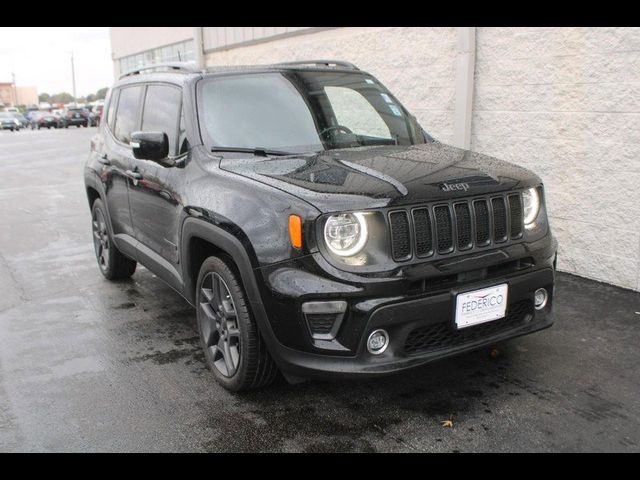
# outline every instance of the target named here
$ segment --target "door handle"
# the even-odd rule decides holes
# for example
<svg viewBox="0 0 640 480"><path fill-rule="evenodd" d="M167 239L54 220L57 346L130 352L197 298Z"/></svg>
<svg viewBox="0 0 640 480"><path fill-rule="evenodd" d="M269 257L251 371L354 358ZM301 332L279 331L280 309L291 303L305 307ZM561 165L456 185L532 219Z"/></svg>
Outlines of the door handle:
<svg viewBox="0 0 640 480"><path fill-rule="evenodd" d="M111 165L111 163L108 158L108 156L105 152L105 154L100 155L98 159L98 162L104 165Z"/></svg>
<svg viewBox="0 0 640 480"><path fill-rule="evenodd" d="M141 173L130 170L126 170L126 175L135 180L140 180L144 177L143 176Z"/></svg>

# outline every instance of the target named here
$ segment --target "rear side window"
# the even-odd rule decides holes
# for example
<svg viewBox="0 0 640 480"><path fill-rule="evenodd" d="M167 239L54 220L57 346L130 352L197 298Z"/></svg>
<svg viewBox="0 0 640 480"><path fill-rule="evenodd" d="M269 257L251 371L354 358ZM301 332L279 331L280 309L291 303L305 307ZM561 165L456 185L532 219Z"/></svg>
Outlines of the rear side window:
<svg viewBox="0 0 640 480"><path fill-rule="evenodd" d="M131 139L131 134L137 127L142 87L140 86L123 88L120 92L115 122L115 127L113 130L115 137L120 141L128 144Z"/></svg>
<svg viewBox="0 0 640 480"><path fill-rule="evenodd" d="M180 125L182 94L180 88L167 85L149 85L147 89L143 113L142 124L141 130L146 131L159 131L167 134L169 141L169 154L174 156L177 154Z"/></svg>

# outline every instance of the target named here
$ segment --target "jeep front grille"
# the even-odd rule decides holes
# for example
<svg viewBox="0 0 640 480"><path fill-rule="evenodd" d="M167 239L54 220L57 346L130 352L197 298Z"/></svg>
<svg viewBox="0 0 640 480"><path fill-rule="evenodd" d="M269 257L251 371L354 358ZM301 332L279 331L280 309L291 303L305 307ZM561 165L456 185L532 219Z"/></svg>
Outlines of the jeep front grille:
<svg viewBox="0 0 640 480"><path fill-rule="evenodd" d="M392 256L395 261L406 261L414 257L421 258L436 256L445 256L458 252L465 252L494 245L502 245L522 238L524 229L521 193L489 196L485 198L459 199L389 211L389 222Z"/></svg>

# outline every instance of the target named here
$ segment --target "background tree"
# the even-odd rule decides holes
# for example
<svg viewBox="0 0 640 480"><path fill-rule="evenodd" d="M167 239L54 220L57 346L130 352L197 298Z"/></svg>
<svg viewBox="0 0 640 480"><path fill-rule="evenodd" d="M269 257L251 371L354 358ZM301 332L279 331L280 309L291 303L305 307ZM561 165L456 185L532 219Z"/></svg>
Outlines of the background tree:
<svg viewBox="0 0 640 480"><path fill-rule="evenodd" d="M39 95L38 94L38 98L39 102L49 102L50 100L50 95L47 93L43 93Z"/></svg>
<svg viewBox="0 0 640 480"><path fill-rule="evenodd" d="M74 101L74 98L70 93L66 92L62 92L55 94L50 97L50 102L53 103L60 103L65 104L70 103Z"/></svg>
<svg viewBox="0 0 640 480"><path fill-rule="evenodd" d="M104 100L106 96L108 89L107 87L99 89L96 93L96 99Z"/></svg>

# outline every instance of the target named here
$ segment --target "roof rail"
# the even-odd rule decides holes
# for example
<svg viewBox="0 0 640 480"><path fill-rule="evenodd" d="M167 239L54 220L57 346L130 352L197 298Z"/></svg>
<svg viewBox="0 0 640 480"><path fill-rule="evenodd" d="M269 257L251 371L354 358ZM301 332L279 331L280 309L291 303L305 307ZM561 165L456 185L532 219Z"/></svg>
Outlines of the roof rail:
<svg viewBox="0 0 640 480"><path fill-rule="evenodd" d="M130 76L137 75L144 71L152 70L157 71L173 71L187 73L196 73L200 71L196 66L195 62L175 62L171 63L163 63L153 64L131 70L123 74L119 78L121 79Z"/></svg>
<svg viewBox="0 0 640 480"><path fill-rule="evenodd" d="M286 66L307 65L325 66L329 66L333 65L350 69L355 70L359 70L359 68L352 63L344 61L334 60L305 60L301 61L284 62L275 64L276 65Z"/></svg>

